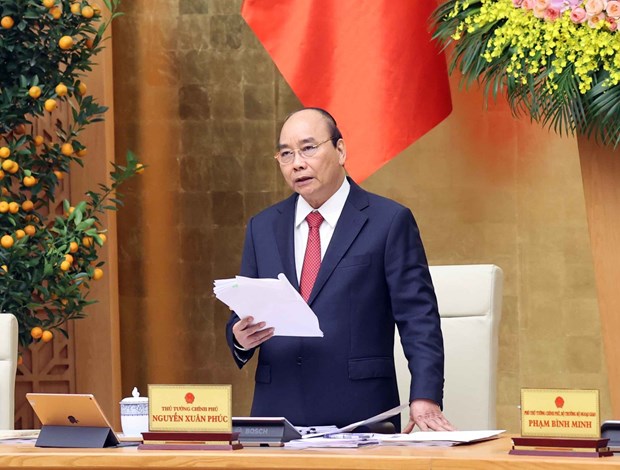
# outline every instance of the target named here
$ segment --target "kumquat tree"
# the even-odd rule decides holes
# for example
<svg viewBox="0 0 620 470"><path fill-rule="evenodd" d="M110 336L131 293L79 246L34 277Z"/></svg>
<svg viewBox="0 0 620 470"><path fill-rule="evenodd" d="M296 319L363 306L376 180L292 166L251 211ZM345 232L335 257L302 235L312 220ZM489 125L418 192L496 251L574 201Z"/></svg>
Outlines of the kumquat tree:
<svg viewBox="0 0 620 470"><path fill-rule="evenodd" d="M0 313L12 313L18 318L20 346L27 347L34 341L50 341L56 331L67 336L66 321L85 317L85 306L95 302L88 298L90 285L105 275L97 253L106 241L106 229L99 220L106 210L116 210L121 204L118 186L144 168L129 151L126 167L113 163L110 186L100 184L95 190L86 192L82 201L63 201L62 210L53 210L59 186L75 164L83 165L87 150L80 137L86 127L103 119L106 107L99 104L88 94L85 77L94 64L92 59L102 50L105 32L111 21L121 14L117 10L119 0L104 0L105 16L99 6L87 0L1 0L0 8ZM63 119L49 119L57 108L67 110ZM48 131L39 133L45 122L51 122Z"/></svg>

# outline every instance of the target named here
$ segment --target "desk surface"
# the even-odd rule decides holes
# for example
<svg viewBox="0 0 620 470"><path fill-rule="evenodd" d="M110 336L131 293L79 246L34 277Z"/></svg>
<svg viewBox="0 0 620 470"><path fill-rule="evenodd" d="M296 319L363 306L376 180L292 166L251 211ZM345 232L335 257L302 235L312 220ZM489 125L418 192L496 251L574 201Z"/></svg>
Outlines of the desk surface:
<svg viewBox="0 0 620 470"><path fill-rule="evenodd" d="M509 436L473 445L444 448L396 447L372 447L356 449L325 449L289 450L281 448L246 448L235 451L139 451L134 447L106 449L45 449L22 445L0 445L0 469L18 467L27 469L82 468L104 469L115 468L135 469L142 468L165 469L196 468L229 469L341 469L350 470L383 469L388 470L405 468L409 470L436 469L466 470L473 469L512 469L543 470L588 469L597 467L620 470L620 456L600 458L560 458L513 456L508 454L511 444Z"/></svg>

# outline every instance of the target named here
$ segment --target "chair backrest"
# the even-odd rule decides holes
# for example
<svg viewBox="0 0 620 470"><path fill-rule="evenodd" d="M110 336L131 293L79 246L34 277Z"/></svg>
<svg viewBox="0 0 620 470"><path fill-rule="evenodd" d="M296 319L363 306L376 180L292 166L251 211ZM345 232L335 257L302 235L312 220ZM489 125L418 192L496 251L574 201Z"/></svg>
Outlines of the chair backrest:
<svg viewBox="0 0 620 470"><path fill-rule="evenodd" d="M496 429L496 381L498 346L498 334L501 311L503 274L501 269L494 265L454 265L450 266L431 266L430 271L438 301L444 343L445 363L444 414L459 430ZM408 403L409 397L410 375L406 358L403 353L398 332L396 332L395 351L396 369L401 403ZM408 409L401 416L403 428L408 421Z"/></svg>
<svg viewBox="0 0 620 470"><path fill-rule="evenodd" d="M18 326L16 318L11 314L0 313L0 429L9 430L14 429L14 401L18 343Z"/></svg>

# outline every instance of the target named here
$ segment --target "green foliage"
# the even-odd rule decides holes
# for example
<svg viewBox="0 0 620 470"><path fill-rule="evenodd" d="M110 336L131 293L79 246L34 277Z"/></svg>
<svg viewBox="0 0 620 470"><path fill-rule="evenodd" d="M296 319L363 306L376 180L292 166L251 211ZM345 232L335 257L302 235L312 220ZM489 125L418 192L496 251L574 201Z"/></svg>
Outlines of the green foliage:
<svg viewBox="0 0 620 470"><path fill-rule="evenodd" d="M447 47L453 45L449 68L451 73L456 69L460 70L466 87L476 83L482 85L486 98L495 98L504 93L515 117L525 115L562 135L578 133L594 138L602 144L616 146L620 143L620 78L619 35L604 26L594 27L570 21L570 10L554 21L538 18L530 11L516 7L511 0L447 0L434 12L433 19L436 26L434 37Z"/></svg>
<svg viewBox="0 0 620 470"><path fill-rule="evenodd" d="M82 132L88 125L102 120L106 109L85 92L84 74L92 70L94 57L101 51L105 32L111 21L119 15L117 11L119 0L103 0L110 13L105 21L97 7L86 0L12 0L1 0L0 5L0 18L10 17L13 22L6 20L0 30L0 176L0 312L14 313L18 318L20 344L25 348L34 340L30 333L33 327L66 333L65 321L85 317L84 307L94 302L88 299L90 284L102 275L97 253L107 238L99 217L106 211L117 209L121 202L116 188L142 168L134 155L128 152L126 167L112 163L111 186L100 185L97 191L88 191L84 200L71 207L70 201L63 201L64 214L47 214L64 173L68 173L72 162L81 164L87 149L79 139ZM54 104L46 100L54 100L58 105L71 107L71 119L57 124L51 137L32 136L33 122L50 112L45 108ZM67 36L73 38L73 46L62 48L60 39Z"/></svg>

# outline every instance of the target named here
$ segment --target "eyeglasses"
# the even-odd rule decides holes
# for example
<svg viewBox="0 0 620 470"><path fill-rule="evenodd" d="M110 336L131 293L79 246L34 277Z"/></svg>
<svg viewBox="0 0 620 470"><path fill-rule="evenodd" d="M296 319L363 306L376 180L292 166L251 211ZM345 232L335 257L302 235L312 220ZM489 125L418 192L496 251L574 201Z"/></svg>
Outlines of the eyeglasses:
<svg viewBox="0 0 620 470"><path fill-rule="evenodd" d="M301 157L305 159L313 157L317 152L319 147L324 144L332 140L332 136L326 140L316 144L305 144L299 148L287 149L283 149L279 151L274 157L274 158L278 160L281 165L289 164L292 163L295 157L295 152L299 151Z"/></svg>

